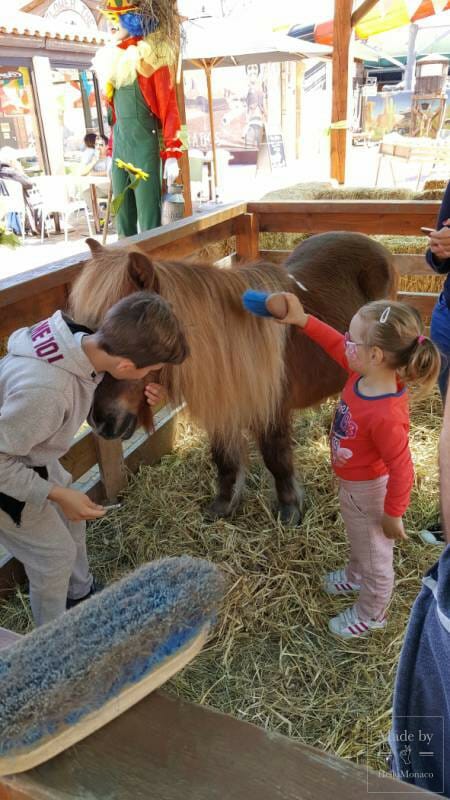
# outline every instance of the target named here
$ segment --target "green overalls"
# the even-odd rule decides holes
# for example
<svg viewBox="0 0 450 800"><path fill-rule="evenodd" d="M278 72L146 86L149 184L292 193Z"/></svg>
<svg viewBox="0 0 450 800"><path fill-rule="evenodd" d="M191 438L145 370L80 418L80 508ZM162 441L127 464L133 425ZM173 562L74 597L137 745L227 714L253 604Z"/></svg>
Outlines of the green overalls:
<svg viewBox="0 0 450 800"><path fill-rule="evenodd" d="M124 201L117 214L116 221L119 238L135 235L138 231L137 223L141 232L160 226L161 222L161 164L158 128L158 121L146 105L137 80L133 84L114 90L114 105L116 120L113 131L113 151L112 184L114 197L118 195L133 181L127 171L116 166L115 159L119 158L149 173L148 181L140 180L137 189L126 191Z"/></svg>

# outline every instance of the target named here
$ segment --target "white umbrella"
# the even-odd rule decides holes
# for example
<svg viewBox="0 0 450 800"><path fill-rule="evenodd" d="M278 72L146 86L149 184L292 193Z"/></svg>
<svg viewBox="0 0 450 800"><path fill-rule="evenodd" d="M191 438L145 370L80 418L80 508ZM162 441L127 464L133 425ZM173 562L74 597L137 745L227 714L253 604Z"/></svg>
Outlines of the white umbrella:
<svg viewBox="0 0 450 800"><path fill-rule="evenodd" d="M217 173L211 73L213 67L240 66L270 62L296 61L311 58L326 60L330 58L332 50L330 46L320 45L295 39L282 33L270 32L266 34L246 32L236 18L231 18L210 22L204 19L190 21L183 24L182 65L184 69L203 69L206 75L215 181L217 186Z"/></svg>

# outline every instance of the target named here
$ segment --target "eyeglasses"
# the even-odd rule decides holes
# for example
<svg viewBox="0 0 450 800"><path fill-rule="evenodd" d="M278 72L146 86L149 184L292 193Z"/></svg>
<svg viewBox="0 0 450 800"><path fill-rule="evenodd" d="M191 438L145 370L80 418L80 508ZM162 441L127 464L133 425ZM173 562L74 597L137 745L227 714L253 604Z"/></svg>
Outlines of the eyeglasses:
<svg viewBox="0 0 450 800"><path fill-rule="evenodd" d="M365 346L365 343L359 343L352 341L350 337L350 334L347 330L344 335L344 341L345 347L352 347Z"/></svg>

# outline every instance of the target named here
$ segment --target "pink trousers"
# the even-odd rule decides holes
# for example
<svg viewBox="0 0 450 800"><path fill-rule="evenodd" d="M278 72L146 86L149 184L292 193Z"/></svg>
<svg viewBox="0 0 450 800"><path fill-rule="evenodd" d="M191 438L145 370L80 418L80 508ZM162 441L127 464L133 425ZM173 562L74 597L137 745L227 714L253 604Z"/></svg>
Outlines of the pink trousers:
<svg viewBox="0 0 450 800"><path fill-rule="evenodd" d="M386 538L381 527L388 475L368 481L351 481L340 479L339 493L340 507L350 544L350 559L345 571L349 581L359 583L361 587L356 607L360 619L364 620L380 618L388 605L391 597L394 585L393 554L393 541Z"/></svg>

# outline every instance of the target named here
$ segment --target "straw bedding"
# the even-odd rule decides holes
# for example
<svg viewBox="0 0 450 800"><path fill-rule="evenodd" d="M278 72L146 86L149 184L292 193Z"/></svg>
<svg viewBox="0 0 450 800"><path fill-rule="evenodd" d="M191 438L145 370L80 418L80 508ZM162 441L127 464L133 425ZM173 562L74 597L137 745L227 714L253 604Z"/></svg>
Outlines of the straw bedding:
<svg viewBox="0 0 450 800"><path fill-rule="evenodd" d="M326 621L349 602L348 598L330 599L320 591L320 576L345 562L346 542L329 462L327 438L333 406L332 402L297 416L294 429L296 464L305 481L307 508L301 528L284 528L272 517L272 482L251 445L249 471L243 506L233 520L205 525L201 510L213 494L214 474L205 437L185 420L180 423L175 450L155 467L144 467L132 478L123 509L90 526L88 546L94 573L106 581L113 581L142 562L162 556L184 554L205 557L220 565L229 577L230 586L219 620L218 634L201 655L170 684L170 690L191 701L203 704L365 764L367 757L367 723L374 743L368 755L370 765L384 767L378 751L389 727L392 686L407 617L424 572L439 554L434 548L426 548L417 537L417 530L435 518L438 502L437 449L441 412L439 397L433 396L413 411L412 446L416 467L416 483L405 525L412 532L407 543L395 551L397 586L390 610L388 628L364 641L340 642L329 635ZM0 606L0 625L24 632L31 623L25 596L20 591L14 599Z"/></svg>

